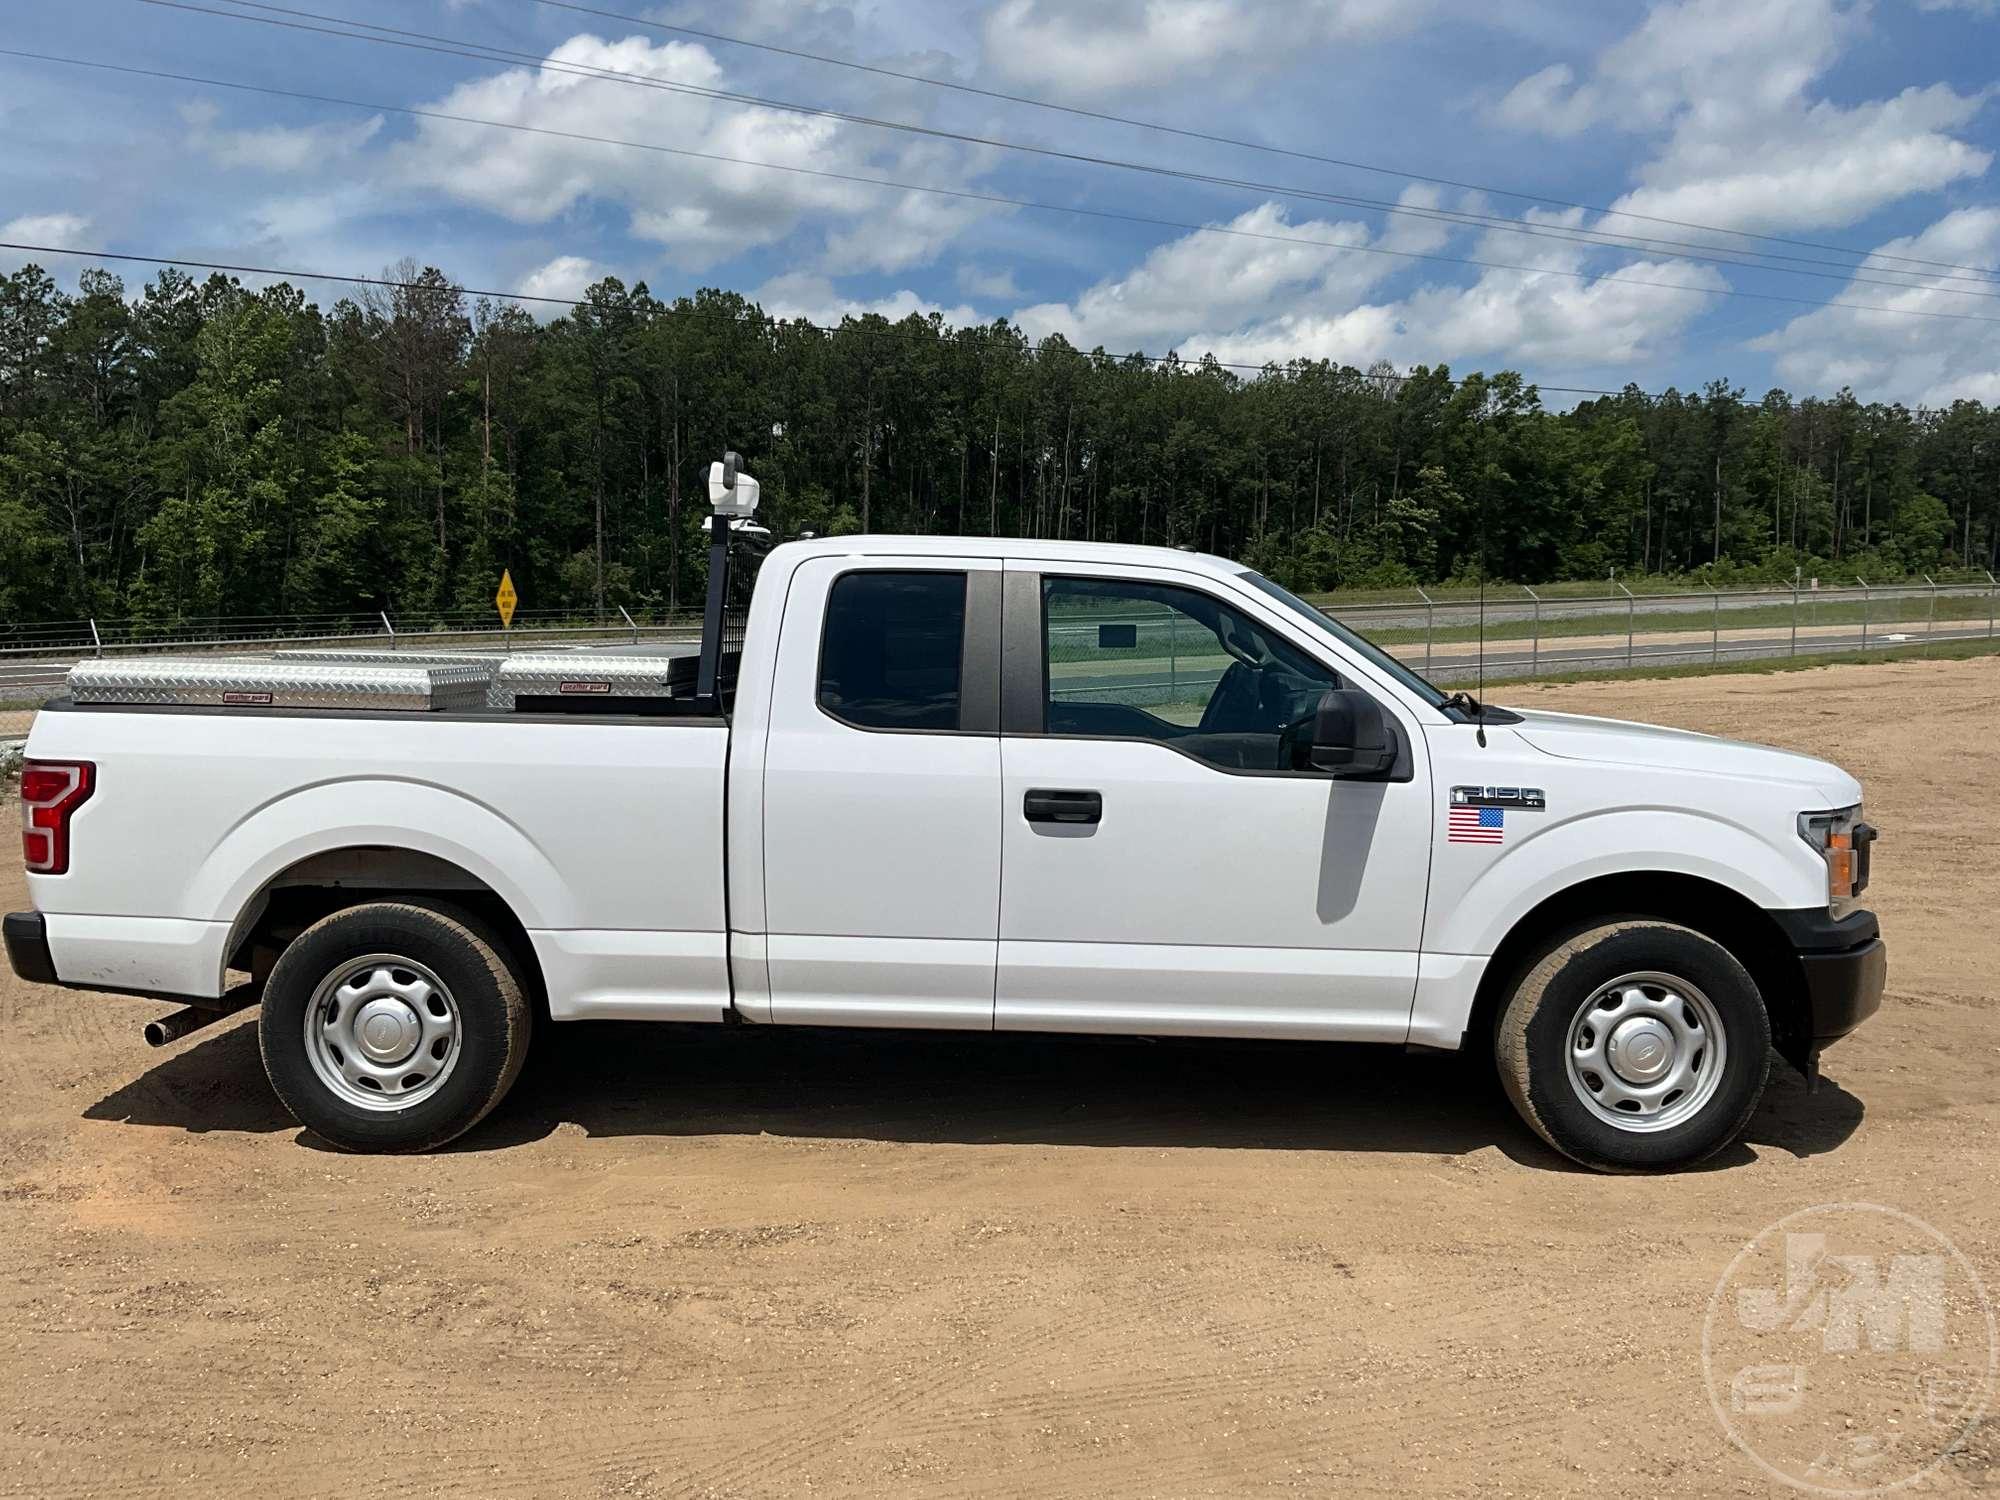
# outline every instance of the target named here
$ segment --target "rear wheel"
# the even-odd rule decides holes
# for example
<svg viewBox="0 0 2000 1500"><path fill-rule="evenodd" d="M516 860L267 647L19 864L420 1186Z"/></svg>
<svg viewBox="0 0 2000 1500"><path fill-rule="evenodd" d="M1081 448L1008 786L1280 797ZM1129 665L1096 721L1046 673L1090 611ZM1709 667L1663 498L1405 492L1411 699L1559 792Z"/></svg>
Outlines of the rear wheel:
<svg viewBox="0 0 2000 1500"><path fill-rule="evenodd" d="M468 1130L495 1106L517 1077L527 1051L532 1009L503 945L468 914L440 906L379 902L343 909L307 929L280 955L266 986L259 1026L261 1051L274 1090L299 1122L333 1143L355 1151L414 1152L440 1146Z"/></svg>
<svg viewBox="0 0 2000 1500"><path fill-rule="evenodd" d="M1495 1046L1502 1082L1523 1119L1553 1147L1587 1166L1610 1171L1660 1171L1701 1160L1737 1138L1756 1106L1768 1075L1769 1020L1757 988L1742 964L1719 943L1693 930L1666 922L1632 919L1580 931L1547 949L1524 973L1502 1013Z"/></svg>

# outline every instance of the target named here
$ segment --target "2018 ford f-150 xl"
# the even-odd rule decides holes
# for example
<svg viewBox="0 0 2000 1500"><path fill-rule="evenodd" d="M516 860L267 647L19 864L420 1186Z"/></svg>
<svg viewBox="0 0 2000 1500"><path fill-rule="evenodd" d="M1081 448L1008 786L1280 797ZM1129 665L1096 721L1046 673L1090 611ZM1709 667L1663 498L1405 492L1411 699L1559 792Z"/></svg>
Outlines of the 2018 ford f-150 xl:
<svg viewBox="0 0 2000 1500"><path fill-rule="evenodd" d="M1221 558L1156 548L1005 539L850 537L783 544L764 557L738 634L724 600L731 536L750 527L756 482L716 464L712 582L698 678L653 698L631 698L572 653L547 692L472 710L286 706L282 693L228 690L197 702L56 700L35 721L22 786L31 911L5 918L6 947L22 976L75 988L172 997L193 1008L165 1036L254 999L270 1082L303 1124L354 1150L420 1150L457 1137L495 1106L518 1073L534 1025L580 1018L1320 1039L1488 1050L1526 1122L1563 1153L1600 1168L1652 1170L1699 1159L1735 1137L1760 1099L1772 1047L1801 1068L1878 1007L1887 967L1875 917L1858 907L1872 840L1854 778L1811 757L1662 728L1494 707L1446 693L1271 581Z"/></svg>

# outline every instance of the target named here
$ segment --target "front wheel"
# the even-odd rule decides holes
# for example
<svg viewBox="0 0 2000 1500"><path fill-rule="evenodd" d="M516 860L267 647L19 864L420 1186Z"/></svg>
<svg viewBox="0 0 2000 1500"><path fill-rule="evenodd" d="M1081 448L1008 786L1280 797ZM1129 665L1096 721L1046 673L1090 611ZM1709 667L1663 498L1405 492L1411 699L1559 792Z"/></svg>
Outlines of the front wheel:
<svg viewBox="0 0 2000 1500"><path fill-rule="evenodd" d="M1587 1166L1606 1171L1659 1171L1698 1162L1738 1137L1758 1103L1767 1077L1771 1024L1756 985L1740 962L1718 942L1690 929L1657 920L1619 920L1576 933L1545 951L1524 973L1501 1014L1495 1047L1502 1083L1523 1119L1551 1146Z"/></svg>
<svg viewBox="0 0 2000 1500"><path fill-rule="evenodd" d="M268 1077L281 1100L300 1123L336 1145L362 1152L416 1152L442 1145L468 1130L491 1110L516 1079L527 1051L532 1010L504 947L467 914L445 908L379 901L337 911L309 928L283 951L268 978L259 1023L260 1045Z"/></svg>

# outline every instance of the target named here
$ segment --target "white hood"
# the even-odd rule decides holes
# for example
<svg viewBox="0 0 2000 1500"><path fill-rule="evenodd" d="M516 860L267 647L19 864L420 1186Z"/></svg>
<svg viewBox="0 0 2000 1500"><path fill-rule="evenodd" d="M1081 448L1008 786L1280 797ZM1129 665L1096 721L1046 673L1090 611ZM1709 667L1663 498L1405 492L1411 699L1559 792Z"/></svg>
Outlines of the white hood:
<svg viewBox="0 0 2000 1500"><path fill-rule="evenodd" d="M1779 782L1808 789L1825 808L1844 806L1860 801L1862 789L1855 779L1830 762L1789 751L1690 731L1596 717L1513 708L1522 720L1515 730L1534 749L1561 758Z"/></svg>

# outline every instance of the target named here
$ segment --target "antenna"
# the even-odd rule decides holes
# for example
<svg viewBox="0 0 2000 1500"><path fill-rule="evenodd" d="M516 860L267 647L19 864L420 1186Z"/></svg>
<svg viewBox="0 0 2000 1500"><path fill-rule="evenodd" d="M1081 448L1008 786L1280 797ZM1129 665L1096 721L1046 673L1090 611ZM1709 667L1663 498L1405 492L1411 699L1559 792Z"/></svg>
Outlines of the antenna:
<svg viewBox="0 0 2000 1500"><path fill-rule="evenodd" d="M1477 634L1478 648L1477 671L1477 696L1483 699L1484 691L1484 681L1483 677L1485 580L1484 568L1482 564L1479 582L1477 614Z"/></svg>
<svg viewBox="0 0 2000 1500"><path fill-rule="evenodd" d="M1479 746L1485 749L1486 743L1484 719L1484 614L1486 583L1486 561L1484 555L1484 531L1482 505L1482 551L1480 570L1477 613L1478 619L1477 688L1475 698L1480 706L1477 721L1476 739Z"/></svg>
<svg viewBox="0 0 2000 1500"><path fill-rule="evenodd" d="M1476 726L1476 742L1482 750L1487 744L1484 719L1484 624L1486 584L1489 567L1489 529L1487 523L1488 499L1482 487L1479 508L1479 580L1477 618L1477 690L1474 696L1478 707L1475 716Z"/></svg>

